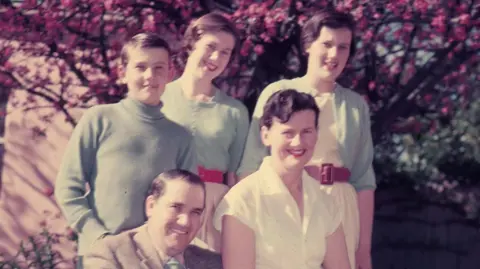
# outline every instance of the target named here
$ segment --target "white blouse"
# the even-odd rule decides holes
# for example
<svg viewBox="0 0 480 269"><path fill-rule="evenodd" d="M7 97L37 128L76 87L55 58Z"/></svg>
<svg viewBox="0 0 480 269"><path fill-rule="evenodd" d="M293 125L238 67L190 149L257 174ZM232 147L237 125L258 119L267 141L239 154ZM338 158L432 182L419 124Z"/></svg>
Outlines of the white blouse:
<svg viewBox="0 0 480 269"><path fill-rule="evenodd" d="M335 209L335 203L332 198L320 189L320 184L304 172L302 176L303 185L304 217L301 219L297 204L287 188L279 177L273 170L270 163L270 156L265 158L259 170L242 180L228 192L218 206L213 219L215 228L221 231L222 219L224 215L233 216L253 230L256 242L256 269L290 269L294 268L305 269L320 269L323 262L326 249L326 237L334 232L340 224L340 216Z"/></svg>
<svg viewBox="0 0 480 269"><path fill-rule="evenodd" d="M343 162L340 157L338 149L337 135L337 126L334 115L334 110L333 93L315 93L313 96L320 110L318 121L318 138L312 159L309 163L310 164L320 165L324 163L331 163L339 167L343 167Z"/></svg>

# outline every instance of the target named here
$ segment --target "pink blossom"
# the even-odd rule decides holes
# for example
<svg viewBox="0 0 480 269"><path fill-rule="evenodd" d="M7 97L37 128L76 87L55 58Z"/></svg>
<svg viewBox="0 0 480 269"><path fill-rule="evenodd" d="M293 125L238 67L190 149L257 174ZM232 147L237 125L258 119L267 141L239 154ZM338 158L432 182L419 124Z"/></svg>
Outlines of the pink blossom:
<svg viewBox="0 0 480 269"><path fill-rule="evenodd" d="M307 21L308 17L302 14L302 16L301 14L298 18L298 22L301 26L302 25Z"/></svg>
<svg viewBox="0 0 480 269"><path fill-rule="evenodd" d="M36 7L37 5L37 1L35 0L24 0L22 4L22 8L31 9Z"/></svg>
<svg viewBox="0 0 480 269"><path fill-rule="evenodd" d="M453 31L454 31L454 37L459 41L463 41L467 38L467 34L465 28L460 26L456 27L455 27Z"/></svg>
<svg viewBox="0 0 480 269"><path fill-rule="evenodd" d="M265 28L270 28L275 27L276 22L275 21L271 16L265 16L264 21Z"/></svg>
<svg viewBox="0 0 480 269"><path fill-rule="evenodd" d="M104 0L104 5L106 10L109 11L113 10L115 4L115 0Z"/></svg>
<svg viewBox="0 0 480 269"><path fill-rule="evenodd" d="M352 14L356 20L358 20L362 18L364 14L363 13L363 6L359 6L359 7L355 9L352 13Z"/></svg>
<svg viewBox="0 0 480 269"><path fill-rule="evenodd" d="M254 15L256 13L258 5L257 3L254 3L248 7L248 12L250 15Z"/></svg>
<svg viewBox="0 0 480 269"><path fill-rule="evenodd" d="M101 15L101 12L102 14L104 7L103 9L102 3L101 5L98 1L97 3L92 4L90 11L95 15Z"/></svg>
<svg viewBox="0 0 480 269"><path fill-rule="evenodd" d="M398 75L401 71L401 69L399 65L400 64L395 64L392 69L391 72L396 75L397 73Z"/></svg>
<svg viewBox="0 0 480 269"><path fill-rule="evenodd" d="M74 4L73 0L61 0L61 3L64 7L69 8L73 7L74 5Z"/></svg>
<svg viewBox="0 0 480 269"><path fill-rule="evenodd" d="M187 9L183 9L181 12L182 17L187 18L189 18L191 15L191 10Z"/></svg>
<svg viewBox="0 0 480 269"><path fill-rule="evenodd" d="M441 108L441 113L444 115L448 115L450 112L450 108L447 106L443 106L445 107Z"/></svg>
<svg viewBox="0 0 480 269"><path fill-rule="evenodd" d="M276 21L279 22L284 22L282 21L286 20L287 16L286 14L282 12L282 13L277 14L275 17Z"/></svg>
<svg viewBox="0 0 480 269"><path fill-rule="evenodd" d="M146 20L143 22L142 29L145 31L150 32L154 32L156 29L155 22L152 20Z"/></svg>
<svg viewBox="0 0 480 269"><path fill-rule="evenodd" d="M406 11L408 12L403 13L403 19L409 21L411 18L412 20L412 13L410 11Z"/></svg>
<svg viewBox="0 0 480 269"><path fill-rule="evenodd" d="M256 46L255 44L254 51L257 55L260 55L264 53L264 49L263 45L257 44Z"/></svg>
<svg viewBox="0 0 480 269"><path fill-rule="evenodd" d="M272 41L271 40L270 36L266 35L268 34L264 32L264 33L261 34L260 37L263 41L268 43Z"/></svg>
<svg viewBox="0 0 480 269"><path fill-rule="evenodd" d="M265 3L263 3L257 7L255 11L256 14L265 14L268 10L268 9Z"/></svg>
<svg viewBox="0 0 480 269"><path fill-rule="evenodd" d="M374 90L376 86L376 85L375 81L370 81L368 85L369 90Z"/></svg>
<svg viewBox="0 0 480 269"><path fill-rule="evenodd" d="M12 71L14 69L14 65L10 62L9 61L5 61L4 66L7 71Z"/></svg>
<svg viewBox="0 0 480 269"><path fill-rule="evenodd" d="M249 52L249 50L244 48L243 47L240 51L240 55L245 57L248 56Z"/></svg>
<svg viewBox="0 0 480 269"><path fill-rule="evenodd" d="M372 39L374 35L372 30L370 29L366 31L363 37L364 40L368 42L372 40L370 39Z"/></svg>
<svg viewBox="0 0 480 269"><path fill-rule="evenodd" d="M400 30L396 30L393 34L396 39L400 39L402 36L402 31Z"/></svg>
<svg viewBox="0 0 480 269"><path fill-rule="evenodd" d="M429 103L431 102L433 98L432 94L426 94L423 99L424 99L425 102Z"/></svg>
<svg viewBox="0 0 480 269"><path fill-rule="evenodd" d="M468 5L464 3L463 3L459 5L457 5L456 10L459 13L463 13L468 11Z"/></svg>
<svg viewBox="0 0 480 269"><path fill-rule="evenodd" d="M470 15L468 14L463 14L461 15L460 15L459 19L459 23L462 25L469 25L470 23Z"/></svg>
<svg viewBox="0 0 480 269"><path fill-rule="evenodd" d="M429 5L429 3L425 0L415 0L413 3L413 5L420 13L424 14L428 11Z"/></svg>
<svg viewBox="0 0 480 269"><path fill-rule="evenodd" d="M298 1L294 4L296 5L296 9L299 10L303 8L303 3L300 1Z"/></svg>
<svg viewBox="0 0 480 269"><path fill-rule="evenodd" d="M404 29L404 31L409 32L411 32L413 30L414 26L412 23L405 23L403 27Z"/></svg>
<svg viewBox="0 0 480 269"><path fill-rule="evenodd" d="M368 23L367 19L364 17L363 17L358 21L357 25L359 28L360 29L365 29L367 27Z"/></svg>
<svg viewBox="0 0 480 269"><path fill-rule="evenodd" d="M461 84L460 86L459 84L458 92L463 95L464 94L466 93L467 89L466 85L465 84Z"/></svg>
<svg viewBox="0 0 480 269"><path fill-rule="evenodd" d="M52 187L48 187L43 190L43 194L48 197L51 197L53 195L54 191Z"/></svg>

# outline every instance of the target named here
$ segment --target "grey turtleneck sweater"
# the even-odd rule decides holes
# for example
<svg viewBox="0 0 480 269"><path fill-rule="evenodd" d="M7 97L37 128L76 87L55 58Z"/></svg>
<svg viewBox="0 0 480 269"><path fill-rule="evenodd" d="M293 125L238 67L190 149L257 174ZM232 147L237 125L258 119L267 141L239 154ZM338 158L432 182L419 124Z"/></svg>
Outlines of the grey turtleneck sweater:
<svg viewBox="0 0 480 269"><path fill-rule="evenodd" d="M197 172L197 166L193 141L191 136L187 130L166 118L161 111L161 106L150 106L128 97L117 104L99 105L87 110L75 128L67 146L55 185L55 196L70 226L79 232L79 255L83 255L95 240L105 233L113 234L142 225L145 221L144 204L147 192L152 181L161 172L176 168ZM86 183L91 190L87 193Z"/></svg>

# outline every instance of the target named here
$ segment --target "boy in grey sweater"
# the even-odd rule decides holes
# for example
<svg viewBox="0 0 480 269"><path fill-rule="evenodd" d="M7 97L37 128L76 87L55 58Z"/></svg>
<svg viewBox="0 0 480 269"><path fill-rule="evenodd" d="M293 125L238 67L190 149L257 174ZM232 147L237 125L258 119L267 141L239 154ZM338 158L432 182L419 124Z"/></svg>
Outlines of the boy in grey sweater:
<svg viewBox="0 0 480 269"><path fill-rule="evenodd" d="M66 149L55 185L55 197L70 226L79 233L79 262L76 268L82 268L81 257L95 241L110 234L117 234L122 231L140 226L145 222L144 203L149 186L157 175L168 170L178 168L197 173L197 165L192 137L186 129L170 121L162 114L160 98L168 81L170 50L168 44L155 34L138 34L126 43L122 51L120 74L128 89L128 97L116 104L98 105L87 110L75 128Z"/></svg>

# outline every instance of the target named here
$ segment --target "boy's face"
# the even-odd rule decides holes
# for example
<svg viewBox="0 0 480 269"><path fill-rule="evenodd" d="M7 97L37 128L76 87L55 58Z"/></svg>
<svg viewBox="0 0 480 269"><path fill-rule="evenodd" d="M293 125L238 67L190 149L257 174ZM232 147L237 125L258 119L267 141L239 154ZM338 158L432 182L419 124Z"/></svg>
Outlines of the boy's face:
<svg viewBox="0 0 480 269"><path fill-rule="evenodd" d="M217 32L206 32L201 37L194 45L192 50L188 58L186 69L193 73L197 78L205 78L212 80L219 76L224 71L230 60L235 44L235 40L232 34L222 31Z"/></svg>
<svg viewBox="0 0 480 269"><path fill-rule="evenodd" d="M262 127L262 139L265 146L270 146L271 156L287 170L296 169L302 169L311 160L317 139L317 129L315 125L315 113L311 110L303 110L294 113L286 123L282 123L276 118L273 119L272 125L269 129L265 126Z"/></svg>
<svg viewBox="0 0 480 269"><path fill-rule="evenodd" d="M202 222L202 215L205 205L205 193L202 187L197 185L193 185L181 179L177 180L173 179L166 182L165 187L165 192L161 197L156 200L150 195L146 201L146 214L148 218L149 226L159 238L155 238L169 255L175 255L184 251L197 234Z"/></svg>
<svg viewBox="0 0 480 269"><path fill-rule="evenodd" d="M352 32L347 28L341 28L335 29L324 26L321 30L318 37L310 46L307 50L308 56L308 71L312 70L311 73L315 73L319 79L334 82L342 72L348 60L350 52L350 48L352 37Z"/></svg>
<svg viewBox="0 0 480 269"><path fill-rule="evenodd" d="M160 98L164 91L165 86L169 78L169 56L168 51L162 48L130 48L128 51L128 62L122 71L123 79L128 87L128 94L130 97L149 105L156 105L160 103Z"/></svg>

